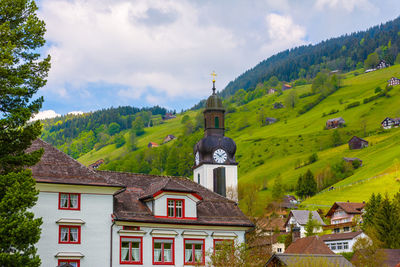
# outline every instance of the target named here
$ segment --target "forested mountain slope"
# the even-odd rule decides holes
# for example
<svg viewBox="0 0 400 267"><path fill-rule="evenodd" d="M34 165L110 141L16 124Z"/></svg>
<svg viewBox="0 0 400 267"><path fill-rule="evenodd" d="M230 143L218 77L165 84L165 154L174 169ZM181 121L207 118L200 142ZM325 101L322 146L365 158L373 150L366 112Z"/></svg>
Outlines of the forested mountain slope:
<svg viewBox="0 0 400 267"><path fill-rule="evenodd" d="M253 68L248 70L227 85L220 95L226 98L233 95L240 89L249 90L254 89L258 83L262 83L269 80L273 76L277 77L280 81L290 81L302 78L313 78L320 71L324 69L348 71L362 67L364 62L368 55L376 49L381 58L393 65L400 48L400 17L384 24L379 25L366 30L323 41L315 45L308 45L286 50L279 53L261 62Z"/></svg>
<svg viewBox="0 0 400 267"><path fill-rule="evenodd" d="M244 92L240 98L232 98L224 103L227 107L226 122L226 135L232 138L237 144L236 158L239 163L239 180L241 199L240 205L249 212L261 213L266 204L276 193L276 188L280 188L280 193L297 193L297 183L299 176L305 174L309 168L317 181L317 194L306 200L304 204L317 208L329 205L334 201L365 201L373 191L395 193L400 187L397 177L399 171L400 147L400 129L383 130L380 123L386 117L400 117L400 86L387 87L387 81L393 76L400 77L400 64L387 68L368 73L363 70L354 71L343 75L338 82L338 89L333 89L327 93L323 90L317 91L311 84L302 85L279 93L267 94L268 87L259 87L259 95L248 101L251 92ZM119 132L126 142L119 146L116 142L97 147L77 159L87 165L104 158L101 169L159 174L191 176L193 161L193 146L203 135L201 111L187 111L173 119L164 121L160 124L142 128L142 134L134 127ZM347 142L354 134L369 141L369 147L359 150L349 150ZM325 130L326 120L340 116L347 122L343 128ZM362 166L356 169L344 163L342 157L356 157L362 160ZM178 138L162 145L165 137L171 134ZM270 117L278 121L269 125L264 122ZM158 147L148 148L149 141L157 143ZM332 81L334 75L325 74L325 78ZM251 192L256 192L256 196L251 196ZM325 93L325 98L319 97ZM330 186L335 188L329 191Z"/></svg>

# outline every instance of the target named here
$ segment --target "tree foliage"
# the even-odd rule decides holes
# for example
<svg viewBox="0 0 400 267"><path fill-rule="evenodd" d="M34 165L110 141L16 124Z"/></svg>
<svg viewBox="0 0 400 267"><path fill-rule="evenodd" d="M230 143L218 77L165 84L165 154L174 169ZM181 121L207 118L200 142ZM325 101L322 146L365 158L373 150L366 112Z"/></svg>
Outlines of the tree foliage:
<svg viewBox="0 0 400 267"><path fill-rule="evenodd" d="M35 219L33 213L27 210L35 205L38 193L35 189L35 182L30 171L24 168L35 165L40 159L43 150L27 153L26 150L40 134L41 128L40 122L26 124L32 115L40 110L44 98L31 99L46 82L46 78L50 65L50 55L41 60L38 51L44 44L45 23L36 16L37 7L34 1L28 0L2 0L0 4L0 120L0 234L0 266L40 266L40 260L36 253L35 243L39 240L41 219Z"/></svg>
<svg viewBox="0 0 400 267"><path fill-rule="evenodd" d="M317 184L315 180L314 176L311 170L307 170L307 171L304 175L300 175L298 179L296 190L296 194L300 197L309 197L314 195L317 191Z"/></svg>
<svg viewBox="0 0 400 267"><path fill-rule="evenodd" d="M317 220L313 219L313 216L311 210L309 213L308 220L305 226L306 234L306 236L311 236L316 234L315 231L319 226L320 228L320 224Z"/></svg>

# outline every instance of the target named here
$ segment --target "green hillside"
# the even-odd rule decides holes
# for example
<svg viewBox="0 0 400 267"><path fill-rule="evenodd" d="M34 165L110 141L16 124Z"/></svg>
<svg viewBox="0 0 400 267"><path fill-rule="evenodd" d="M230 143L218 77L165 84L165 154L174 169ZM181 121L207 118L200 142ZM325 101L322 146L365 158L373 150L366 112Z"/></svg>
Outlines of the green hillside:
<svg viewBox="0 0 400 267"><path fill-rule="evenodd" d="M333 185L335 189L330 191L326 189L306 200L302 203L312 208L323 208L335 201L360 201L367 200L372 192L386 192L392 194L400 189L400 182L396 181L396 170L400 156L400 129L382 130L379 123L386 117L400 117L400 86L396 86L386 95L363 105L363 99L373 96L377 87L385 88L388 78L400 75L400 64L388 68L365 74L361 70L346 74L339 89L306 113L299 115L298 111L306 104L316 99L316 95L301 98L294 108L273 109L273 102L284 102L291 90L295 90L298 95L311 91L311 85L298 86L281 94L265 95L241 106L230 102L226 122L226 135L234 139L237 144L236 158L239 163L239 186L254 183L258 185L260 199L257 206L258 213L262 212L270 197L275 178L279 176L287 193L295 189L298 177L309 169L315 174L345 157L357 157L363 161L363 166L355 170L353 175ZM189 155L186 159L192 165L193 157L191 148L202 136L202 131L197 131L184 137L185 124L180 121L187 114L193 122L199 116L198 112L188 111L160 125L145 128L145 134L138 137L138 150L131 152L125 145L117 149L113 143L98 150L93 150L77 159L87 165L101 158L106 159L105 169L130 170L128 165L141 164L134 159L141 153L145 155L151 150L172 149L179 140L184 140L182 147ZM334 147L332 143L333 130L324 130L326 119L343 117L346 122L346 127L337 130L344 145ZM354 135L362 137L369 141L369 148L353 151L348 150L347 141ZM156 148L150 149L146 146L150 141L161 144L164 137L169 134L182 137ZM278 122L271 125L262 126L259 118L262 111L266 116L277 118ZM315 163L295 169L295 166L302 165L312 153L317 153L318 159ZM360 105L346 110L347 105L359 100ZM336 113L325 117L331 110L340 110ZM241 202L242 207L246 210L245 202ZM124 131L126 138L129 133Z"/></svg>

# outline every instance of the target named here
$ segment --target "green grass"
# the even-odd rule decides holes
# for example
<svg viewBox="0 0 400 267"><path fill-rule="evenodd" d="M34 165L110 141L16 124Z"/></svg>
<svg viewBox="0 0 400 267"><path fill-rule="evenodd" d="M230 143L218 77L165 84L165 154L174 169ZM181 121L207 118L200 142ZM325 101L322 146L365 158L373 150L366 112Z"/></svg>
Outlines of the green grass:
<svg viewBox="0 0 400 267"><path fill-rule="evenodd" d="M236 107L237 111L226 115L226 135L234 139L237 145L236 159L239 163L239 186L249 183L257 183L261 188L264 184L268 189L259 192L261 201L257 212L262 212L270 195L274 180L279 174L285 187L289 190L295 186L299 175L306 172L309 167L314 173L322 169L327 165L344 157L358 157L363 160L363 166L352 175L333 186L337 188L343 186L341 190L325 191L305 201L304 205L312 206L321 205L330 205L335 201L366 201L373 192L387 192L392 195L399 190L399 184L393 177L393 167L395 159L400 159L400 129L394 129L387 131L380 130L380 122L386 117L400 117L400 86L396 86L390 93L391 97L383 97L369 103L345 110L346 105L355 101L360 101L375 94L374 90L378 86L384 89L389 78L400 76L400 64L388 68L365 74L354 75L357 71L343 75L347 77L342 81L342 87L308 112L298 116L298 110L305 104L314 100L318 96L310 96L302 99L294 109L272 109L273 102L285 102L285 97L290 92L286 91L281 96L273 95L267 95L242 106ZM347 143L338 147L332 148L331 143L332 130L323 130L326 120L335 117L343 117L347 126L339 130L342 137L346 143L353 135L363 136L363 124L365 124L370 146L362 150L352 151L348 149ZM177 136L182 133L181 117L187 114L192 118L196 115L196 111L189 111L160 125L145 129L145 134L138 139L138 145L140 149L145 149L150 141L161 144L166 135L171 134ZM125 146L115 150L115 145L110 145L88 153L77 160L87 165L101 158L116 160L128 152ZM266 126L261 126L257 115L261 108L265 110L266 116L278 118L279 122ZM294 168L297 161L306 159L313 153L317 153L319 158L317 162L299 169ZM312 89L310 84L294 88L299 95ZM333 109L339 109L338 113L323 117L322 113L328 113ZM389 174L361 183L357 182L385 173ZM246 123L250 124L245 129L239 130Z"/></svg>

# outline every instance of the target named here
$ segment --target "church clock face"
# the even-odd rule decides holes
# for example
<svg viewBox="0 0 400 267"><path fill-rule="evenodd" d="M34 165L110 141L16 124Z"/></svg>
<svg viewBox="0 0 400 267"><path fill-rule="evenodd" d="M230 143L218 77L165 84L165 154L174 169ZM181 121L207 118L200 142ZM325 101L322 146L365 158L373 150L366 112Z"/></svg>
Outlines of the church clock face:
<svg viewBox="0 0 400 267"><path fill-rule="evenodd" d="M199 165L200 158L199 153L198 151L195 155L195 161L196 165Z"/></svg>
<svg viewBox="0 0 400 267"><path fill-rule="evenodd" d="M215 162L220 163L224 163L227 159L227 153L222 149L217 149L213 154L213 158Z"/></svg>

